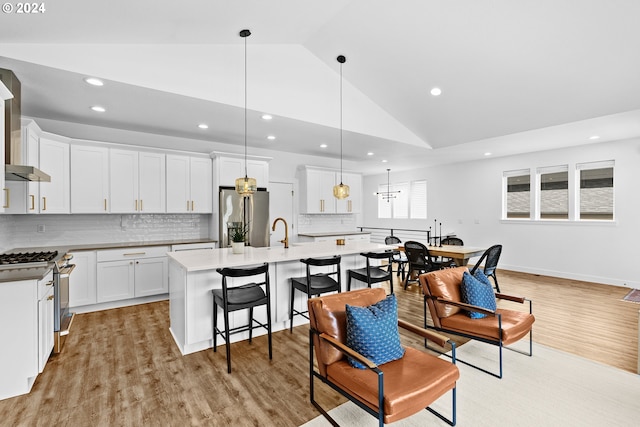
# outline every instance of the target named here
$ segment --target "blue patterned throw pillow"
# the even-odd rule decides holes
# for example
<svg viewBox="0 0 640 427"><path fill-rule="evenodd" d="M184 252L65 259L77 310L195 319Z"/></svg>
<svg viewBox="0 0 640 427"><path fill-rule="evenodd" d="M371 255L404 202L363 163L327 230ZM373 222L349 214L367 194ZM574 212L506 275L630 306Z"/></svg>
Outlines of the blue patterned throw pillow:
<svg viewBox="0 0 640 427"><path fill-rule="evenodd" d="M346 320L347 332L346 345L379 365L402 358L404 354L404 349L401 344L398 329L397 299L393 294L371 306L363 307L346 305ZM349 363L353 366L360 369L367 369L364 365L349 357Z"/></svg>
<svg viewBox="0 0 640 427"><path fill-rule="evenodd" d="M488 277L484 274L484 272L479 269L477 269L473 274L474 277L481 282L493 288L493 286L491 282Z"/></svg>
<svg viewBox="0 0 640 427"><path fill-rule="evenodd" d="M495 311L497 307L495 295L493 291L493 287L487 278L482 274L486 280L486 282L477 279L466 271L463 274L461 286L461 294L462 302ZM482 318L486 316L485 314L469 311L468 314L471 318Z"/></svg>

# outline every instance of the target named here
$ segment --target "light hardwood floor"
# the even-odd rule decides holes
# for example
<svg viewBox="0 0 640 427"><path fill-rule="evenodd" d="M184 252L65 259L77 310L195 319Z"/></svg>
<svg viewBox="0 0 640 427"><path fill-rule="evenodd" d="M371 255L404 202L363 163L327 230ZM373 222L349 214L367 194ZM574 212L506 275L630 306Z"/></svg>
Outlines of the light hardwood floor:
<svg viewBox="0 0 640 427"><path fill-rule="evenodd" d="M167 301L137 306L78 315L63 353L53 356L28 395L0 401L0 425L112 426L166 425L171 426L208 425L297 426L319 415L308 401L308 327L294 327L294 334L284 331L273 334L273 361L268 360L266 337L257 337L252 344L245 342L232 344L233 374L227 374L224 346L216 354L209 350L182 357L169 334L168 305ZM534 341L630 371L636 372L638 340L638 312L640 305L621 301L629 289L504 271L498 271L502 292L530 297L534 302ZM405 291L396 283L400 317L417 324L422 324L422 298L417 286L411 286ZM317 399L329 410L345 400L323 385L317 385ZM403 336L404 343L420 345L420 341ZM509 375L509 367L505 365L505 375Z"/></svg>

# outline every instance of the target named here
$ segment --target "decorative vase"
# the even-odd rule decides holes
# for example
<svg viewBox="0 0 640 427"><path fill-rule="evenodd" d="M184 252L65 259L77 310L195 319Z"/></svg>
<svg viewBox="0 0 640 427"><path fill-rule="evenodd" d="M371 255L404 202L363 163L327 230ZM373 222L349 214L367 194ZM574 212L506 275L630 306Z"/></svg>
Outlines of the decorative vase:
<svg viewBox="0 0 640 427"><path fill-rule="evenodd" d="M241 241L243 242L232 242L232 253L235 254L240 254L244 252L244 250L245 242Z"/></svg>

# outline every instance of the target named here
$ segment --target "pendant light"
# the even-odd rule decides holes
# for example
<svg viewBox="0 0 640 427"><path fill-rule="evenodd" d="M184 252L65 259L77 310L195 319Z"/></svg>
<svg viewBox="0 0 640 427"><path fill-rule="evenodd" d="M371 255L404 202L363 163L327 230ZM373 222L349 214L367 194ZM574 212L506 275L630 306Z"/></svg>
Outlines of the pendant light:
<svg viewBox="0 0 640 427"><path fill-rule="evenodd" d="M251 196L257 189L257 183L255 178L249 178L247 172L247 37L251 35L250 30L246 29L239 32L240 37L244 38L244 152L245 176L235 179L235 188L237 193L242 196L245 197Z"/></svg>
<svg viewBox="0 0 640 427"><path fill-rule="evenodd" d="M333 194L335 198L340 199L344 199L349 197L349 186L342 183L343 175L342 177L343 167L342 163L343 161L343 129L342 118L343 114L342 105L342 85L343 81L342 76L342 64L346 62L345 56L339 55L336 60L340 63L340 184L333 187Z"/></svg>
<svg viewBox="0 0 640 427"><path fill-rule="evenodd" d="M391 199L396 198L395 194L400 193L400 190L394 191L390 191L390 169L386 169L387 171L388 178L387 179L387 191L383 192L377 192L376 195L380 195L382 196L382 200L386 200L388 204L390 200Z"/></svg>

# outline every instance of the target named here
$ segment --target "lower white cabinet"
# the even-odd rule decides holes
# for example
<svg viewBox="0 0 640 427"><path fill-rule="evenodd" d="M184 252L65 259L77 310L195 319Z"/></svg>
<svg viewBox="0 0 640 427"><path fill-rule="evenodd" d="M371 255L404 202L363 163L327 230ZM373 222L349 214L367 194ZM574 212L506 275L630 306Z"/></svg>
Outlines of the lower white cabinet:
<svg viewBox="0 0 640 427"><path fill-rule="evenodd" d="M72 308L81 306L97 304L96 275L96 251L81 251L79 252L72 252L72 263L76 266L69 278L69 306Z"/></svg>
<svg viewBox="0 0 640 427"><path fill-rule="evenodd" d="M39 317L38 335L39 339L38 350L38 364L39 372L42 372L54 347L54 294L53 279L51 273L48 277L39 282L38 319Z"/></svg>
<svg viewBox="0 0 640 427"><path fill-rule="evenodd" d="M159 294L168 293L168 265L166 255L170 248L166 246L153 246L122 249L114 249L97 251L97 265L96 269L97 283L97 302L99 303Z"/></svg>

